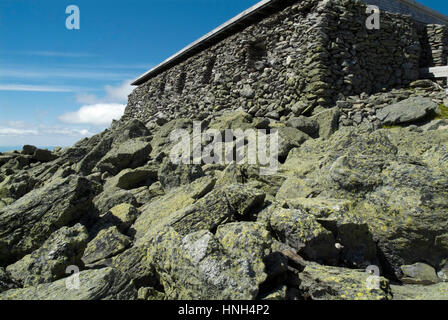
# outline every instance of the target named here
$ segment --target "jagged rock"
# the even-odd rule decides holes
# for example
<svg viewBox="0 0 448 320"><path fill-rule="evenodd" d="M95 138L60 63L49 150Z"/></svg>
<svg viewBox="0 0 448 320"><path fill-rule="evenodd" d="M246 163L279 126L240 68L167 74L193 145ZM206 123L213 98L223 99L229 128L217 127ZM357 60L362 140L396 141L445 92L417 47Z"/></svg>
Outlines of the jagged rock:
<svg viewBox="0 0 448 320"><path fill-rule="evenodd" d="M304 142L311 138L307 134L297 129L290 127L285 127L281 128L277 128L279 137L278 142L278 155L279 159L286 159L291 149L301 146Z"/></svg>
<svg viewBox="0 0 448 320"><path fill-rule="evenodd" d="M8 264L16 261L25 255L39 248L49 237L51 233L62 227L74 222L84 215L88 215L92 207L92 199L99 190L99 186L84 178L74 175L72 175L64 179L58 178L51 181L43 187L32 191L9 206L0 211L0 260L2 264Z"/></svg>
<svg viewBox="0 0 448 320"><path fill-rule="evenodd" d="M245 180L243 171L240 166L239 166L234 163L231 163L233 164L229 164L222 172L221 171L216 182L216 185L219 186L238 183L244 183L244 179Z"/></svg>
<svg viewBox="0 0 448 320"><path fill-rule="evenodd" d="M257 190L244 185L235 184L213 190L194 203L177 210L157 211L152 213L151 224L146 233L145 238L149 239L159 230L166 226L170 226L181 235L185 235L192 232L204 229L209 230L213 230L223 223L235 221L239 217L241 218L250 213L250 211L262 206L265 194ZM138 223L139 218L133 226L137 231L137 238L139 234L138 232L141 227Z"/></svg>
<svg viewBox="0 0 448 320"><path fill-rule="evenodd" d="M130 204L122 203L110 209L110 213L111 217L114 221L121 232L125 233L134 222L139 215L139 210Z"/></svg>
<svg viewBox="0 0 448 320"><path fill-rule="evenodd" d="M215 179L208 177L203 177L188 185L182 186L172 190L164 196L158 198L140 208L141 214L134 223L132 227L136 232L135 237L138 239L144 236L148 232L155 232L159 227L167 224L167 221L171 221L171 217L173 213L188 206L196 201L212 190L215 183Z"/></svg>
<svg viewBox="0 0 448 320"><path fill-rule="evenodd" d="M160 276L160 281L165 290L165 294L168 299L227 300L254 299L258 293L260 284L266 279L266 275L262 270L262 261L243 258L229 257L213 234L205 230L195 232L182 237L172 229L169 229L158 233L154 241L153 254L157 272Z"/></svg>
<svg viewBox="0 0 448 320"><path fill-rule="evenodd" d="M369 234L378 245L378 256L385 261L386 272L400 273L399 266L424 261L438 269L445 258L448 249L447 234L448 181L446 157L448 153L444 146L448 143L448 133L443 130L416 132L403 128L376 131L345 128L338 131L326 140L308 140L299 148L292 150L281 171L290 176L277 194L277 199L290 201L295 198L311 198L316 197L330 199L349 199L354 205L338 220L345 224L352 223L359 226L360 234L365 234L364 239L369 240ZM361 260L373 255L369 244L364 251L367 255ZM367 225L369 233L363 232L363 225Z"/></svg>
<svg viewBox="0 0 448 320"><path fill-rule="evenodd" d="M236 129L244 130L254 128L252 121L253 120L252 116L247 113L243 111L233 111L231 112L226 112L222 115L212 120L209 125L208 128L212 129L216 129L222 131L227 129L238 130Z"/></svg>
<svg viewBox="0 0 448 320"><path fill-rule="evenodd" d="M403 273L403 277L400 279L402 283L407 284L416 284L427 285L434 284L439 282L436 272L434 268L426 264L422 263L417 263L412 265L404 265L400 267L400 268Z"/></svg>
<svg viewBox="0 0 448 320"><path fill-rule="evenodd" d="M135 169L125 169L115 176L106 181L104 188L106 190L116 188L127 190L134 189L144 185L148 186L152 184L157 177L157 174L152 170L148 168L143 167Z"/></svg>
<svg viewBox="0 0 448 320"><path fill-rule="evenodd" d="M42 284L32 287L20 289L14 289L6 291L0 294L0 300L131 300L137 298L137 291L126 274L124 274L112 268L103 268L105 269L83 271L76 275L72 275L70 278L62 279L52 283L46 284ZM79 289L72 287L77 283L73 278L79 275ZM68 283L72 286L67 287Z"/></svg>
<svg viewBox="0 0 448 320"><path fill-rule="evenodd" d="M32 159L41 162L49 162L54 160L58 157L50 151L49 150L37 149L34 152L33 156L32 154Z"/></svg>
<svg viewBox="0 0 448 320"><path fill-rule="evenodd" d="M93 200L95 207L101 214L105 214L112 208L120 204L125 203L135 206L139 205L138 204L132 192L128 190L125 190L118 188L111 187L111 188L106 189L95 197Z"/></svg>
<svg viewBox="0 0 448 320"><path fill-rule="evenodd" d="M439 284L425 286L419 285L405 285L401 286L397 285L391 285L393 296L393 300L448 300L448 283L437 283Z"/></svg>
<svg viewBox="0 0 448 320"><path fill-rule="evenodd" d="M269 219L269 225L280 240L295 249L308 258L308 260L334 265L338 262L338 252L335 246L335 240L332 233L324 228L313 216L296 209L287 209L279 208L274 209Z"/></svg>
<svg viewBox="0 0 448 320"><path fill-rule="evenodd" d="M17 287L17 285L11 280L9 275L7 273L4 268L0 268L0 293L7 290L12 289Z"/></svg>
<svg viewBox="0 0 448 320"><path fill-rule="evenodd" d="M163 188L167 190L183 185L190 183L199 178L205 175L200 165L182 164L176 164L172 162L169 158L166 158L161 165L158 171L159 180Z"/></svg>
<svg viewBox="0 0 448 320"><path fill-rule="evenodd" d="M88 243L86 248L82 257L82 261L86 264L91 264L99 261L105 259L109 258L118 254L122 252L128 248L131 244L130 238L122 234L118 231L117 227L114 226L109 228L99 231L95 238Z"/></svg>
<svg viewBox="0 0 448 320"><path fill-rule="evenodd" d="M22 154L27 155L33 155L37 149L37 147L30 145L24 145L22 149Z"/></svg>
<svg viewBox="0 0 448 320"><path fill-rule="evenodd" d="M324 266L314 263L309 263L299 275L301 282L300 288L304 291L306 296L314 300L387 300L391 299L391 292L388 280L383 277L375 276L377 280L369 278L373 276L362 270L356 270L340 268L336 267Z"/></svg>
<svg viewBox="0 0 448 320"><path fill-rule="evenodd" d="M390 125L406 123L413 122L419 120L428 116L434 116L441 113L439 106L430 99L426 98L418 97L412 97L392 105L382 108L377 114L377 118L385 125Z"/></svg>
<svg viewBox="0 0 448 320"><path fill-rule="evenodd" d="M80 224L70 228L64 227L55 232L46 240L42 246L31 254L27 255L17 262L5 268L13 280L25 287L35 286L39 284L52 282L61 278L66 275L65 271L68 266L74 265L79 267L82 266L81 258L88 241L88 236L86 228Z"/></svg>
<svg viewBox="0 0 448 320"><path fill-rule="evenodd" d="M97 169L102 172L108 172L113 175L114 175L126 168L136 168L148 162L150 153L152 149L150 142L138 139L132 139L120 144L116 145L100 160L96 166Z"/></svg>
<svg viewBox="0 0 448 320"><path fill-rule="evenodd" d="M302 116L298 117L293 117L288 120L287 123L288 126L295 128L305 133L314 138L318 137L319 133L319 126L318 122L314 119Z"/></svg>
<svg viewBox="0 0 448 320"><path fill-rule="evenodd" d="M273 239L269 233L262 224L255 222L235 222L218 226L215 236L229 255L237 258L242 257L249 259L255 260L255 258L260 258L262 259L269 254L272 245Z"/></svg>
<svg viewBox="0 0 448 320"><path fill-rule="evenodd" d="M90 174L92 170L105 155L114 147L124 143L129 140L149 136L150 132L142 122L136 119L133 119L129 121L121 123L113 123L110 130L107 130L85 141L80 142L61 155L61 160L65 161L69 160L76 164L75 167L76 172L86 175Z"/></svg>
<svg viewBox="0 0 448 320"><path fill-rule="evenodd" d="M152 287L158 285L159 277L155 270L153 259L151 252L151 245L147 242L141 242L140 244L135 246L112 258L110 264L113 268L118 270L122 273L125 274L131 278L137 287Z"/></svg>
<svg viewBox="0 0 448 320"><path fill-rule="evenodd" d="M334 107L334 108L321 112L311 117L311 120L317 121L319 128L319 137L326 139L328 139L332 134L338 130L339 124L340 110L338 107Z"/></svg>
<svg viewBox="0 0 448 320"><path fill-rule="evenodd" d="M138 292L138 300L164 300L165 298L165 294L153 288L149 287L142 287L144 288L140 288Z"/></svg>
<svg viewBox="0 0 448 320"><path fill-rule="evenodd" d="M187 132L192 132L193 122L191 119L186 119L180 118L171 121L165 124L156 131L151 142L152 150L151 155L150 153L151 158L155 158L162 153L169 156L172 146L176 144L178 140L171 140L172 134L176 132L176 130L187 130Z"/></svg>

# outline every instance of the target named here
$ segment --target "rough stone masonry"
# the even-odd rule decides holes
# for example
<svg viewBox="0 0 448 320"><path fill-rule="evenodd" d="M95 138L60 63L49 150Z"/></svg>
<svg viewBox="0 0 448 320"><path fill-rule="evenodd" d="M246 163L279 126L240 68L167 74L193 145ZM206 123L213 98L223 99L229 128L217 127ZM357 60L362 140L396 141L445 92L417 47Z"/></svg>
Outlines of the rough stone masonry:
<svg viewBox="0 0 448 320"><path fill-rule="evenodd" d="M204 120L222 110L242 109L254 116L276 119L310 113L316 106L331 107L342 97L363 94L373 94L382 90L405 86L419 77L419 67L443 65L447 58L448 34L446 25L425 25L415 20L409 15L393 14L385 11L381 11L381 25L379 30L366 30L366 4L356 0L303 0L299 1L287 1L275 12L177 64L153 77L135 89L131 95L123 119L136 118L146 121L157 119L169 120L181 117Z"/></svg>

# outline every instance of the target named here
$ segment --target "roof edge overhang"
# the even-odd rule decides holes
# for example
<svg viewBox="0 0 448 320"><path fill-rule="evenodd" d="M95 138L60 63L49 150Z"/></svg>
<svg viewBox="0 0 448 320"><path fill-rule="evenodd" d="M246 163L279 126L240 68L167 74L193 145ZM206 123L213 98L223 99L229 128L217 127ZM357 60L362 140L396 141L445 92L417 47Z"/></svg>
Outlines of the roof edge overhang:
<svg viewBox="0 0 448 320"><path fill-rule="evenodd" d="M263 0L234 17L197 40L173 55L136 79L130 84L135 85L139 85L144 83L155 76L170 68L181 61L195 54L235 33L237 30L241 30L259 20L268 16L282 8L298 0L290 0L286 1L278 0Z"/></svg>

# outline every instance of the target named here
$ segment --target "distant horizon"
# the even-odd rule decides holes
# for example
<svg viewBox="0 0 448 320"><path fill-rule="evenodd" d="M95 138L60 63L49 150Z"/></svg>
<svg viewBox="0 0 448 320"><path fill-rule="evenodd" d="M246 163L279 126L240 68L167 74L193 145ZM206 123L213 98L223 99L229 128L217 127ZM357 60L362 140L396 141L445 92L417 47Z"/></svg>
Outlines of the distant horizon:
<svg viewBox="0 0 448 320"><path fill-rule="evenodd" d="M11 146L0 146L0 152L16 151L20 151L22 150L24 145L13 145ZM40 149L45 149L52 150L57 147L59 147L64 148L68 146L35 146Z"/></svg>

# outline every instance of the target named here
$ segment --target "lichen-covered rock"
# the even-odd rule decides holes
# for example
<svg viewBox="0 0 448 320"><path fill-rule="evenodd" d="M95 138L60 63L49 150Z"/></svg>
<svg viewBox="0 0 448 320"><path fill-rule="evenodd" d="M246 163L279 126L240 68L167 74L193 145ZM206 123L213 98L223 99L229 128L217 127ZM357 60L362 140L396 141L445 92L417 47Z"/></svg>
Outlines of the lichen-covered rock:
<svg viewBox="0 0 448 320"><path fill-rule="evenodd" d="M132 139L116 145L100 160L96 166L97 169L102 172L108 172L113 175L114 175L126 168L136 168L148 162L150 153L152 149L150 142L140 139Z"/></svg>
<svg viewBox="0 0 448 320"><path fill-rule="evenodd" d="M186 207L192 204L212 190L215 183L215 179L208 177L203 177L190 184L173 189L164 196L158 198L140 208L141 214L132 226L136 233L135 235L136 239L140 239L148 233L151 234L158 231L165 225L169 224L173 220L173 213Z"/></svg>
<svg viewBox="0 0 448 320"><path fill-rule="evenodd" d="M112 220L116 223L117 227L121 232L125 233L134 222L139 215L139 210L130 204L122 203L110 209L110 213Z"/></svg>
<svg viewBox="0 0 448 320"><path fill-rule="evenodd" d="M282 128L278 128L278 155L279 159L286 159L291 149L296 148L303 144L307 140L311 138L305 133L295 128L289 127L284 127Z"/></svg>
<svg viewBox="0 0 448 320"><path fill-rule="evenodd" d="M132 247L112 258L110 262L110 266L129 276L133 281L137 287L150 287L158 285L158 275L155 270L152 253L151 252L151 244L147 242L141 242L140 244Z"/></svg>
<svg viewBox="0 0 448 320"><path fill-rule="evenodd" d="M148 186L152 184L157 178L157 174L152 170L148 168L142 167L141 168L131 169L125 169L120 172L115 176L107 180L104 187L105 190L116 188L127 190L134 189L143 186Z"/></svg>
<svg viewBox="0 0 448 320"><path fill-rule="evenodd" d="M318 137L319 133L319 126L318 122L314 119L302 116L298 117L292 117L287 121L287 125L291 127L295 128L305 133L314 138Z"/></svg>
<svg viewBox="0 0 448 320"><path fill-rule="evenodd" d="M300 288L304 291L305 295L311 299L316 300L387 300L392 298L388 279L381 277L375 275L376 279L371 279L372 275L363 270L355 270L319 265L315 263L309 263L299 275L301 282Z"/></svg>
<svg viewBox="0 0 448 320"><path fill-rule="evenodd" d="M159 232L154 241L153 254L157 272L160 276L160 280L165 290L165 294L168 299L180 299L217 300L228 299L232 300L253 299L257 296L260 284L267 278L262 269L260 260L254 260L243 257L230 257L213 234L205 230L195 232L183 237L170 228L165 231Z"/></svg>
<svg viewBox="0 0 448 320"><path fill-rule="evenodd" d="M115 187L109 187L111 188L106 188L99 194L93 199L94 206L101 214L105 214L112 208L120 204L125 203L135 206L138 204L136 199L133 194L133 192L129 190L125 190Z"/></svg>
<svg viewBox="0 0 448 320"><path fill-rule="evenodd" d="M18 285L14 283L4 268L0 268L0 293L7 290L12 289L17 287Z"/></svg>
<svg viewBox="0 0 448 320"><path fill-rule="evenodd" d="M0 211L0 264L9 264L16 261L25 255L37 249L48 239L52 232L75 221L84 215L88 215L92 207L92 199L99 190L99 186L91 181L75 175L72 175L66 178L57 178L47 184L43 187L32 191L9 206Z"/></svg>
<svg viewBox="0 0 448 320"><path fill-rule="evenodd" d="M163 162L158 170L158 174L159 180L164 189L167 190L183 185L188 184L201 177L205 175L200 165L184 164L176 164L171 161L168 156Z"/></svg>
<svg viewBox="0 0 448 320"><path fill-rule="evenodd" d="M377 118L382 121L382 123L386 125L390 125L406 123L416 121L421 119L427 116L434 116L441 113L439 106L428 98L417 97L413 97L383 108L377 113Z"/></svg>
<svg viewBox="0 0 448 320"><path fill-rule="evenodd" d="M446 161L447 154L448 133L442 130L422 132L413 132L402 127L396 130L366 130L345 128L338 131L326 140L308 140L299 148L293 150L281 170L289 176L277 194L277 199L293 204L295 198L310 198L339 199L350 200L353 204L335 220L339 226L347 225L351 231L355 226L364 237L366 246L363 254L366 258L356 259L368 262L374 251L370 250L371 237L377 244L381 258L387 261L385 265L391 267L386 272L394 272L399 276L401 265L413 264L418 261L425 261L438 270L446 257L448 248L447 218L448 212L448 179ZM357 254L355 249L355 255L349 254L346 259L352 260ZM356 237L344 237L353 244Z"/></svg>
<svg viewBox="0 0 448 320"><path fill-rule="evenodd" d="M439 282L436 272L434 268L426 264L422 263L418 263L411 265L405 265L400 267L403 274L402 278L400 279L402 283L407 284L416 284L427 285L434 284Z"/></svg>
<svg viewBox="0 0 448 320"><path fill-rule="evenodd" d="M308 258L308 260L320 262L326 264L335 265L338 261L338 257L339 253L335 246L335 240L333 234L322 226L313 216L296 209L288 209L278 208L273 211L269 219L269 225L280 240L301 253Z"/></svg>
<svg viewBox="0 0 448 320"><path fill-rule="evenodd" d="M391 285L392 292L393 296L393 300L448 300L448 283L447 282L424 286L420 285L405 285L401 286L397 285Z"/></svg>
<svg viewBox="0 0 448 320"><path fill-rule="evenodd" d="M224 112L224 114L216 118L211 121L208 127L212 129L216 129L222 131L228 129L236 130L237 129L246 130L254 127L252 123L253 117L247 113L243 111L235 111L231 112Z"/></svg>
<svg viewBox="0 0 448 320"><path fill-rule="evenodd" d="M122 234L118 231L117 227L114 226L109 228L99 231L95 238L88 243L86 248L82 257L82 261L86 264L91 264L99 261L105 259L109 258L118 254L122 252L126 249L131 245L131 240L126 236Z"/></svg>
<svg viewBox="0 0 448 320"><path fill-rule="evenodd" d="M6 270L14 281L25 287L35 286L39 284L52 282L65 276L66 268L71 265L82 266L81 258L88 241L88 236L86 228L80 224L70 228L64 227L54 233L46 240L42 246L31 254L27 255L17 262L7 267Z"/></svg>
<svg viewBox="0 0 448 320"><path fill-rule="evenodd" d="M262 224L255 222L235 222L222 225L219 226L216 232L215 236L230 256L243 257L248 259L263 258L269 254L273 241L272 237Z"/></svg>
<svg viewBox="0 0 448 320"><path fill-rule="evenodd" d="M334 108L321 112L311 117L311 121L312 120L316 121L319 127L319 137L324 139L328 139L332 134L338 130L339 124L340 110L338 107L334 107Z"/></svg>
<svg viewBox="0 0 448 320"><path fill-rule="evenodd" d="M112 268L103 268L105 269L83 271L78 274L73 275L69 278L61 279L55 282L47 284L41 284L36 286L20 289L13 289L0 293L0 300L132 300L137 298L137 290L131 282L127 275L120 272ZM79 288L74 287L77 282L75 277L79 277Z"/></svg>

